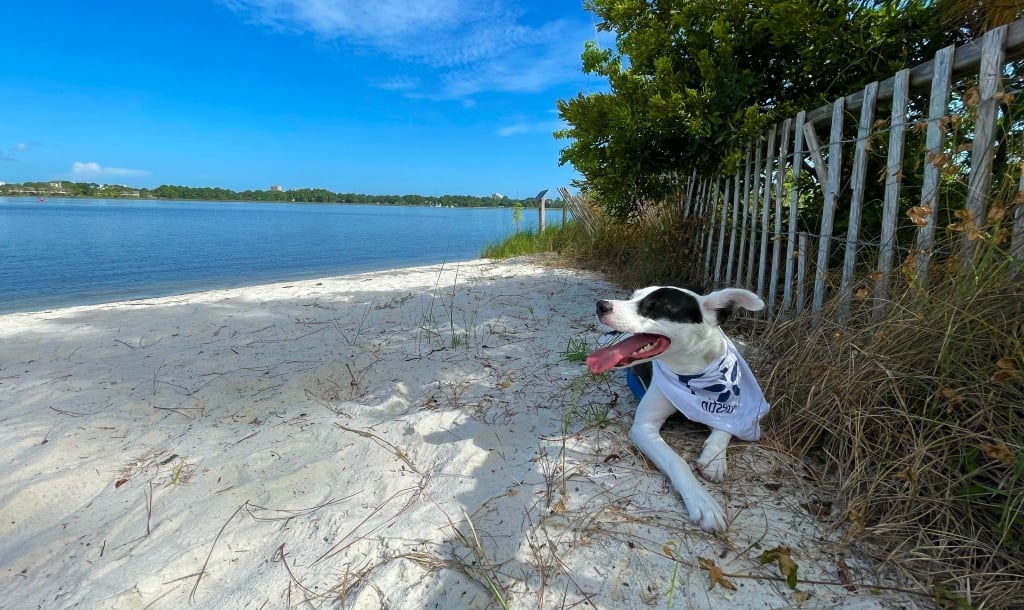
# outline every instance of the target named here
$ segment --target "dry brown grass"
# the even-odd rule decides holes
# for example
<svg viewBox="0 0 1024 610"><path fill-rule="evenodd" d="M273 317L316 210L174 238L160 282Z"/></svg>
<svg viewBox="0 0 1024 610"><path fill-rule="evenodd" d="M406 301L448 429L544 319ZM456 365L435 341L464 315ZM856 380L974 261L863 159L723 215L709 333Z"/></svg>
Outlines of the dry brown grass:
<svg viewBox="0 0 1024 610"><path fill-rule="evenodd" d="M911 288L888 304L888 317L874 324L868 320L869 302L841 327L827 324L813 325L809 316L775 322L755 342L761 347L762 381L774 405L767 428L771 437L797 455L818 454L841 483L837 496L851 527L849 536L872 542L880 560L897 565L933 588L938 602L952 606L1011 607L1024 598L1024 302L1021 283L1009 279L1005 266L987 262L972 276L957 274L939 280L925 295ZM820 319L834 319L827 310Z"/></svg>

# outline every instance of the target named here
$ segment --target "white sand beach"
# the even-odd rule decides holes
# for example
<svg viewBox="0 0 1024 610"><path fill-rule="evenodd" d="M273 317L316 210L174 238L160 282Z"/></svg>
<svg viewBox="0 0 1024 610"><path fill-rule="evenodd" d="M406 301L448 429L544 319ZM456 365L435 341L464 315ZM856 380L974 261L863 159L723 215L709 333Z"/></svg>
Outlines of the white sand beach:
<svg viewBox="0 0 1024 610"><path fill-rule="evenodd" d="M687 520L684 505L662 476L637 455L625 435L636 403L617 375L591 376L582 363L564 357L571 340L594 344L601 331L593 313L595 300L626 293L593 274L520 260L498 262L484 260L49 311L0 315L0 606L9 609L352 608L864 608L927 607L927 599L875 586L915 587L882 578L835 526L842 515L811 515L807 503L827 504L816 472L772 448L770 426L761 445L733 443L728 481L706 486L725 506L732 525L721 537L706 534ZM698 454L706 431L695 425L670 423L664 435L685 458ZM763 552L783 547L799 568L797 589L788 587L777 562L761 565ZM736 590L709 578L715 565Z"/></svg>

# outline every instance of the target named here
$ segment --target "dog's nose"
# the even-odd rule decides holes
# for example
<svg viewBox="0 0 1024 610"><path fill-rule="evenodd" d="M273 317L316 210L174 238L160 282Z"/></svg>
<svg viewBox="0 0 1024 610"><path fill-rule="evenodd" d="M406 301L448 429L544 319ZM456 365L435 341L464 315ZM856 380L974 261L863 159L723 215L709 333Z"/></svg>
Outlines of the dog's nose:
<svg viewBox="0 0 1024 610"><path fill-rule="evenodd" d="M596 313L598 317L602 316L611 312L613 308L611 303L606 300L601 300L596 302Z"/></svg>

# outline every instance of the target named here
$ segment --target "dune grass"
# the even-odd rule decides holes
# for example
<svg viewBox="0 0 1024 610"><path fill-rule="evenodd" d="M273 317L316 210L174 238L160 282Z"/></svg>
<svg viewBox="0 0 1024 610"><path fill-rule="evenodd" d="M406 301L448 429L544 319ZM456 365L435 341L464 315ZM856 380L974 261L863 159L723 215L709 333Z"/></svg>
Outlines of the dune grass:
<svg viewBox="0 0 1024 610"><path fill-rule="evenodd" d="M1024 598L1024 338L1024 302L1021 283L1010 278L1006 266L992 258L968 273L951 272L925 293L910 285L888 304L889 314L879 322L870 323L866 301L860 315L842 326L812 325L809 317L774 322L757 341L774 367L764 381L775 406L769 420L773 438L797 455L819 454L843 483L837 491L853 536L871 540L883 552L878 558L894 562L934 588L938 600L1004 608Z"/></svg>
<svg viewBox="0 0 1024 610"><path fill-rule="evenodd" d="M564 228L560 225L549 225L542 231L533 230L519 231L502 240L496 241L483 247L481 258L491 258L502 259L525 255L558 252L565 244L566 235L573 231L568 227Z"/></svg>
<svg viewBox="0 0 1024 610"><path fill-rule="evenodd" d="M878 560L902 569L910 578L932 588L936 604L946 607L1012 607L1024 598L1024 282L1013 278L1004 249L983 243L978 264L968 272L961 271L955 259L935 267L929 290L923 292L909 277L897 277L882 321L870 321L871 298L855 302L849 319L841 327L833 323L840 303L828 302L817 324L810 315L753 321L747 339L758 348L756 367L773 408L765 425L766 441L796 456L818 463L841 484L833 491L850 539L866 541ZM628 288L654 284L701 284L705 278L699 260L699 226L677 212L667 212L627 226L601 220L589 234L572 224L550 240L538 240L532 252L555 250L582 267L599 270ZM945 251L956 252L959 234L951 235ZM519 236L516 243L530 245L529 236ZM516 254L530 253L520 244Z"/></svg>

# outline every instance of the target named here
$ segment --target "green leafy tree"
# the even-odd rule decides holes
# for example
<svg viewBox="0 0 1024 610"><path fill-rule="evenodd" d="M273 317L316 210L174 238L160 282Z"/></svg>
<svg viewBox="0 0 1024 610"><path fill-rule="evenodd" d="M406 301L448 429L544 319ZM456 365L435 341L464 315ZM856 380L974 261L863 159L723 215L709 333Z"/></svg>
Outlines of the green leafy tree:
<svg viewBox="0 0 1024 610"><path fill-rule="evenodd" d="M717 2L689 0L587 0L586 7L600 19L598 29L615 33L615 49L601 48L591 41L583 52L583 71L607 79L609 90L558 101L559 114L569 127L554 134L570 143L561 152L560 163L570 163L584 176L584 184L614 216L624 220L641 211L646 204L663 201L678 188L677 174L690 169L728 173L736 167L742 145L770 124L803 109L812 109L929 58L941 47L970 38L972 25L956 16L956 2L923 0L883 1L724 0Z"/></svg>

